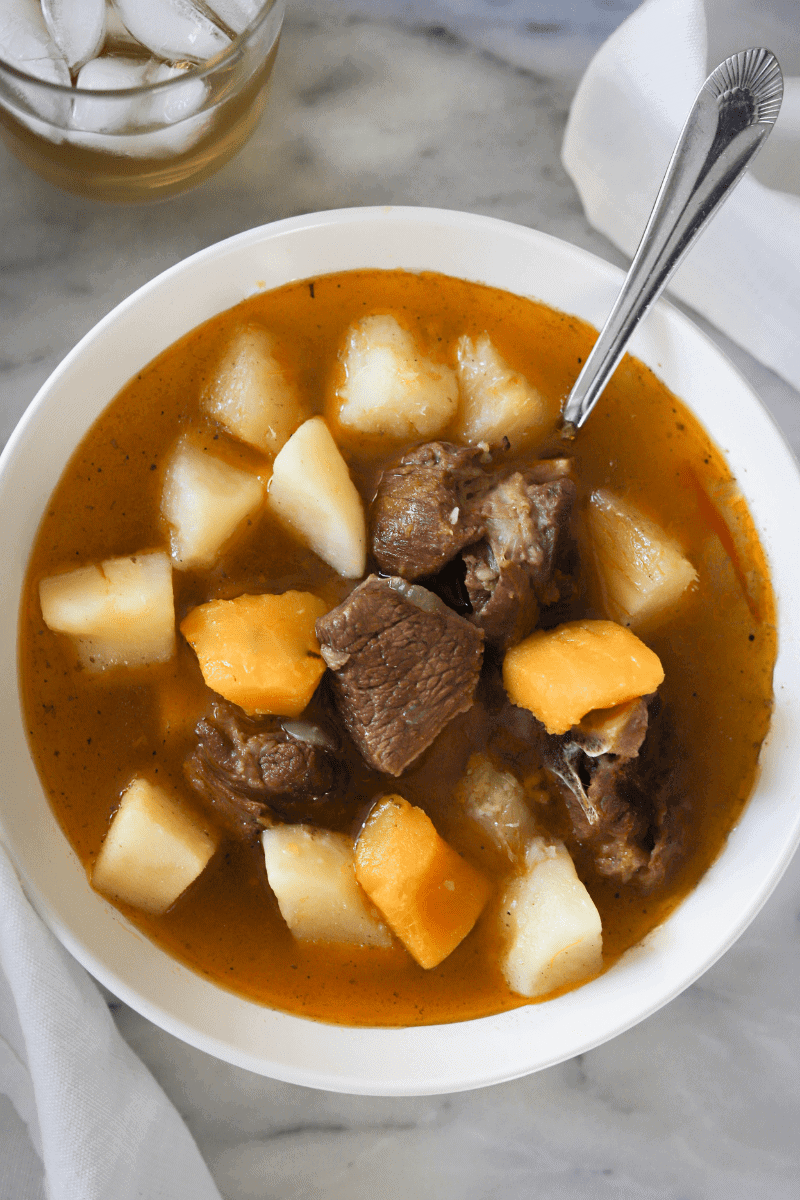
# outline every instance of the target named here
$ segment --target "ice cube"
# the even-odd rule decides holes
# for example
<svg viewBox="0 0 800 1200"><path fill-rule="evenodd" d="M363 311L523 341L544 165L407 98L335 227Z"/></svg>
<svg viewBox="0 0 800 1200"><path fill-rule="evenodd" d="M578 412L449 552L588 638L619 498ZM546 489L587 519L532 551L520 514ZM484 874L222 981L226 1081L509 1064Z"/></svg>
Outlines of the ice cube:
<svg viewBox="0 0 800 1200"><path fill-rule="evenodd" d="M72 72L76 71L98 53L105 37L106 0L41 0L42 11L49 31Z"/></svg>
<svg viewBox="0 0 800 1200"><path fill-rule="evenodd" d="M114 98L96 97L86 97L78 95L75 99L70 123L72 127L83 132L102 133L117 133L136 124L141 120L146 102L140 96ZM89 91L122 90L143 87L149 63L120 57L102 57L91 60L82 67L77 78L77 89Z"/></svg>
<svg viewBox="0 0 800 1200"><path fill-rule="evenodd" d="M69 71L63 57L48 32L39 5L33 0L4 0L0 15L0 51L2 58L26 73L49 82L70 85Z"/></svg>
<svg viewBox="0 0 800 1200"><path fill-rule="evenodd" d="M47 30L40 8L36 0L4 0L0 9L0 58L33 77L66 87L72 86L68 66ZM11 86L22 101L22 110L37 115L44 121L58 125L66 123L70 101L69 97L13 81Z"/></svg>
<svg viewBox="0 0 800 1200"><path fill-rule="evenodd" d="M156 131L135 134L117 133L108 134L70 130L66 135L66 140L72 144L102 153L131 158L155 159L170 158L187 151L200 137L209 123L208 115L202 114L185 122Z"/></svg>
<svg viewBox="0 0 800 1200"><path fill-rule="evenodd" d="M158 57L169 60L188 59L201 62L213 57L229 45L230 38L189 0L115 0L115 5L125 26L139 41Z"/></svg>
<svg viewBox="0 0 800 1200"><path fill-rule="evenodd" d="M232 33L240 34L253 23L264 5L264 0L208 0L208 6L214 14L229 28Z"/></svg>
<svg viewBox="0 0 800 1200"><path fill-rule="evenodd" d="M175 156L186 151L197 142L213 122L213 114L201 113L182 121L179 121L162 129L138 135L136 139L125 139L137 143L132 147L124 146L122 152L144 157L162 158Z"/></svg>
<svg viewBox="0 0 800 1200"><path fill-rule="evenodd" d="M176 83L173 87L160 89L153 93L148 103L147 117L153 124L170 125L183 121L195 114L205 99L209 89L207 84L200 78L186 78L182 83ZM145 79L148 84L155 84L177 79L186 74L186 69L161 63L150 66Z"/></svg>
<svg viewBox="0 0 800 1200"><path fill-rule="evenodd" d="M165 127L144 132L126 132L102 133L72 129L66 135L68 142L98 152L126 157L159 159L174 157L189 150L206 132L214 120L213 113L203 112ZM141 118L141 109L135 114L138 125Z"/></svg>
<svg viewBox="0 0 800 1200"><path fill-rule="evenodd" d="M136 97L77 97L73 109L69 139L74 144L102 152L130 157L157 158L171 157L187 150L206 130L213 120L213 114L197 112L208 94L208 86L203 80L189 77L181 81L187 70L161 63L114 56L105 56L88 62L79 73L77 87L91 91L137 88L173 80L175 85ZM167 126L162 129L147 126Z"/></svg>

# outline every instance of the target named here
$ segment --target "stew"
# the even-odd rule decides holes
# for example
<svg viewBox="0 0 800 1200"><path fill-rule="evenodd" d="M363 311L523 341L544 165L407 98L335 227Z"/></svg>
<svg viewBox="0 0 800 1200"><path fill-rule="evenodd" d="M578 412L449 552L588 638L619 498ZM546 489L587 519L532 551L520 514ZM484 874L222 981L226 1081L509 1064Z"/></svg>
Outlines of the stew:
<svg viewBox="0 0 800 1200"><path fill-rule="evenodd" d="M529 300L476 284L425 273L356 271L296 283L254 296L193 331L138 373L96 422L75 453L48 506L32 552L22 607L20 671L31 750L58 821L90 875L122 796L135 778L161 785L195 818L212 852L204 870L163 914L111 898L157 945L222 986L282 1010L338 1023L394 1026L470 1019L529 1002L510 986L499 963L508 931L497 911L516 851L465 814L464 784L487 770L521 788L536 836L565 845L601 919L604 969L669 914L718 855L752 788L770 716L776 637L769 572L751 519L723 458L696 420L643 363L627 355L568 456L554 432L558 410L597 334L584 322ZM375 904L395 933L359 945L293 935L268 882L261 832L298 824L377 838L377 821L401 818L408 808L427 814L438 837L479 878L474 925L437 965L425 968L407 948L389 900ZM278 505L281 448L300 420L257 448L233 434L213 391L221 366L241 333L267 339L272 361L292 390L305 429L323 415L370 519L366 567L352 566L349 543L333 568ZM167 660L94 669L93 651L44 622L42 582L110 560L171 550L177 641ZM613 623L614 630L632 626L663 669L663 683L643 683L620 731L594 730L580 715L566 730L551 728L516 696L511 671L528 642L574 626L594 635ZM317 599L308 612L321 649L305 657L315 672L310 703L271 717L246 698L240 703L207 684L198 640L219 611L210 602L300 594ZM434 430L364 423L347 357L359 337L383 338L388 316L441 373L448 410ZM163 514L179 444L193 447L269 489L270 502L256 502L211 563L196 565ZM664 532L685 573L677 599L657 618L609 595L599 567L607 530L633 513ZM403 679L418 697L430 685L445 708L432 742L403 741L411 724L406 701L377 734L374 715L364 717L354 646L370 620L377 630L413 623L412 658L398 667L382 702L388 713ZM541 398L540 427L523 435L506 413L509 436L490 446L482 440L468 375L486 336L518 382ZM550 557L542 570L500 546L515 487L534 514ZM448 551L438 553L442 506L418 504L421 483L436 475L457 496ZM621 811L605 811L602 837L591 815L607 782L622 767L634 790ZM430 519L415 547L402 538L408 510ZM503 587L525 591L523 607L503 611ZM459 399L446 391L459 354ZM448 700L439 684L449 671L455 680ZM614 710L615 697L591 708Z"/></svg>

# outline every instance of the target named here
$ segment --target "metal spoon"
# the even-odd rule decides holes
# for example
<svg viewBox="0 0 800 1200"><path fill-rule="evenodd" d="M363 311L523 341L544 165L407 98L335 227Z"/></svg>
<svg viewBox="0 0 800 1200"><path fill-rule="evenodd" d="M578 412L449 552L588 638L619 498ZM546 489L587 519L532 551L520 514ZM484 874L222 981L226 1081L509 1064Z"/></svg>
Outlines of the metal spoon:
<svg viewBox="0 0 800 1200"><path fill-rule="evenodd" d="M622 356L634 329L661 293L681 259L740 178L769 133L779 113L783 92L783 77L776 57L766 48L744 50L720 63L703 84L680 136L634 259L616 302L563 408L560 435L571 440L586 420Z"/></svg>

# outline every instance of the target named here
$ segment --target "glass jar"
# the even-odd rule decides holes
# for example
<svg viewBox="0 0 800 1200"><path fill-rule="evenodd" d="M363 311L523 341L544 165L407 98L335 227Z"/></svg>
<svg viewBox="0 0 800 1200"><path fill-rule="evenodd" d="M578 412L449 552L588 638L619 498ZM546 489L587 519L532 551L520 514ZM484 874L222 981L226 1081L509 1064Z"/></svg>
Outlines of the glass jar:
<svg viewBox="0 0 800 1200"><path fill-rule="evenodd" d="M285 5L284 0L267 0L256 20L214 57L199 65L189 62L155 63L150 52L130 39L120 44L106 43L102 57L95 60L107 74L114 74L107 65L134 64L138 52L144 84L140 86L98 90L49 82L26 73L0 58L0 135L12 153L54 186L97 200L135 202L157 199L182 191L209 176L240 150L257 124L266 103L267 87L277 52ZM125 66L129 74L137 75L134 65Z"/></svg>

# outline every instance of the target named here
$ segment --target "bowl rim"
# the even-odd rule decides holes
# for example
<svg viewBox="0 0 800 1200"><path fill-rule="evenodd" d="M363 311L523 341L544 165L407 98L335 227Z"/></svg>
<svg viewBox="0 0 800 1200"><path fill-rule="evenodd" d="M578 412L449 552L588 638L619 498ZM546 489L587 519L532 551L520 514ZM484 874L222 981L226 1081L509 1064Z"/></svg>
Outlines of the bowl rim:
<svg viewBox="0 0 800 1200"><path fill-rule="evenodd" d="M754 793L722 854L675 912L601 977L556 1000L470 1021L396 1029L334 1026L267 1009L222 990L156 948L88 886L82 867L56 825L63 846L58 861L71 880L68 895L55 901L47 874L53 863L36 845L16 843L14 810L0 785L0 832L35 907L62 943L97 979L138 1012L185 1042L236 1065L295 1084L366 1095L440 1094L499 1083L548 1067L604 1043L651 1015L691 984L733 944L768 899L800 842L800 808L797 786L781 765L800 734L800 708L791 682L800 678L800 616L782 601L776 579L791 576L786 555L771 562L779 608L779 671L776 663L776 717L762 750L761 775ZM426 253L456 254L458 239L477 234L482 245L475 252L488 263L484 246L505 244L578 273L598 305L616 293L624 273L586 251L547 234L490 217L431 208L379 207L337 210L289 218L240 233L192 255L145 284L99 321L54 370L27 409L0 457L0 512L4 507L17 458L35 441L48 409L89 360L155 297L220 263L269 246L264 263L284 281L313 277L315 272L284 273L304 240L325 245L358 229L361 254L371 245L424 243ZM781 432L744 379L706 335L669 304L661 300L636 336L631 350L647 362L665 338L693 360L714 363L734 408L753 423L736 445L735 454L756 453L740 481L763 537L780 518L779 501L788 496L800 507L800 472ZM781 833L763 845L753 866L747 841L757 799L782 819ZM777 496L761 496L755 508L748 490L758 470L763 475L774 462ZM732 891L720 926L715 897L731 868L747 897ZM212 311L222 311L247 295L226 282ZM227 1026L209 1017L213 993L227 1000L216 1007L226 1014ZM132 959L130 970L112 944L118 935ZM701 953L691 945L698 934L710 935ZM81 925L83 914L91 909L91 939ZM676 945L685 942L681 969L675 969ZM136 982L135 971L147 963L147 980ZM616 984L635 993L620 1002ZM667 982L662 979L664 961L673 966ZM491 283L468 270L460 277ZM165 332L162 350L178 337ZM563 1026L584 1031L565 1038ZM26 563L29 543L16 552ZM166 989L171 998L168 1005L158 989ZM410 264L410 270L440 269ZM668 371L683 369L670 359ZM792 576L800 587L800 566Z"/></svg>

